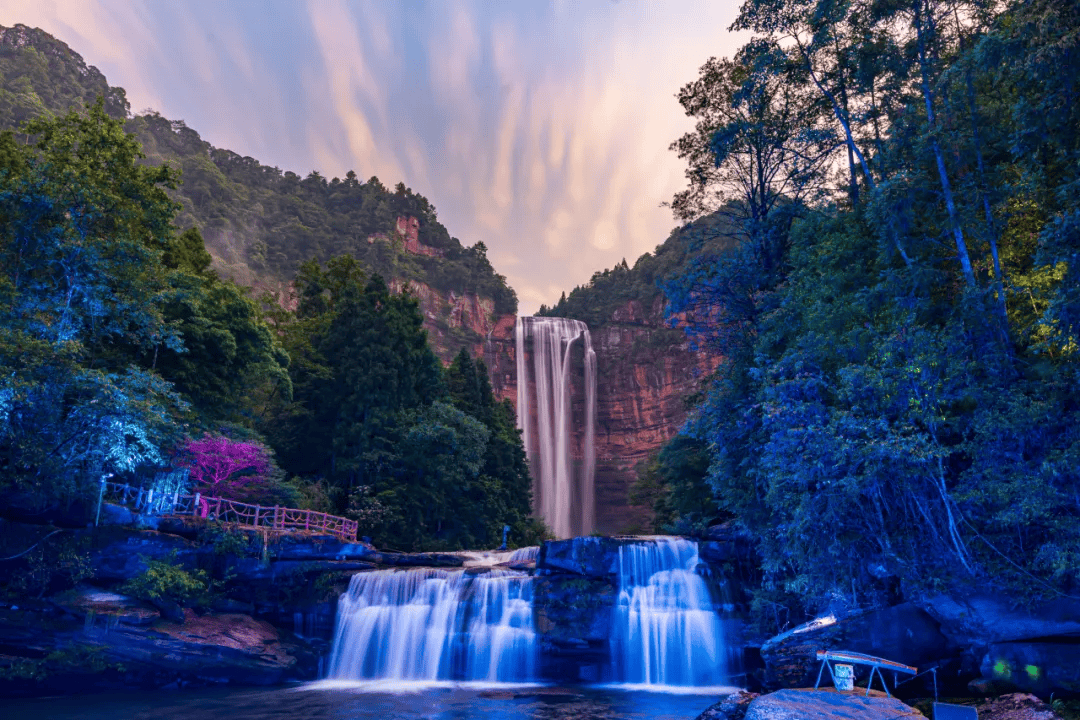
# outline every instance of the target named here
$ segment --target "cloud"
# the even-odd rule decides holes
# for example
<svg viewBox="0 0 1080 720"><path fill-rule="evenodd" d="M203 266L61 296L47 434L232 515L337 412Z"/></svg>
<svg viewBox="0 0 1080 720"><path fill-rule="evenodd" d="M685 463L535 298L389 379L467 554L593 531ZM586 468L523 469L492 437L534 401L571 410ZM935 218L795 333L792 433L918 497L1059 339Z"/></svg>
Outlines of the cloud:
<svg viewBox="0 0 1080 720"><path fill-rule="evenodd" d="M675 221L660 204L684 186L682 163L666 148L692 126L673 97L680 86L694 79L707 57L732 54L740 39L726 33L738 4L683 0L605 3L369 2L333 0L210 3L92 0L77 3L9 0L0 11L0 24L34 24L58 36L128 91L134 109L153 107L172 119L183 119L213 144L301 174L315 168L329 178L353 168L362 178L377 174L387 186L402 181L431 200L450 232L468 245L483 240L498 271L506 274L526 314L624 258L632 261L664 240Z"/></svg>

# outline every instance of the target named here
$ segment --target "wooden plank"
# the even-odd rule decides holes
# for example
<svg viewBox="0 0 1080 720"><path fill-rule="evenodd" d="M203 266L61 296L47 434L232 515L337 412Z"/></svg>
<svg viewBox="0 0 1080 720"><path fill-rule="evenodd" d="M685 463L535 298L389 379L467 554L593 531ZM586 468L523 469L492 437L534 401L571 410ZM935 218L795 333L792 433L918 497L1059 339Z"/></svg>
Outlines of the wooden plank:
<svg viewBox="0 0 1080 720"><path fill-rule="evenodd" d="M817 653L817 660L831 660L876 666L880 668L888 669L913 675L917 674L917 668L893 661L861 653L849 651L819 651Z"/></svg>

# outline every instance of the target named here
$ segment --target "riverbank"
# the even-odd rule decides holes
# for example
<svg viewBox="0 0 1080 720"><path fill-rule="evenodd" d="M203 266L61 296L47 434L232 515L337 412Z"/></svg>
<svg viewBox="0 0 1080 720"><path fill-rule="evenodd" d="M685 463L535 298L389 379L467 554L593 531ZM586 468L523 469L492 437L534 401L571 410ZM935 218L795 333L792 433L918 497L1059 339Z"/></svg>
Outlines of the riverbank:
<svg viewBox="0 0 1080 720"><path fill-rule="evenodd" d="M206 522L166 522L155 531L126 526L66 530L54 536L49 528L5 522L1 529L8 545L60 541L55 552L24 563L23 572L39 580L38 591L0 601L0 696L28 696L135 688L193 688L224 685L265 686L324 678L340 596L356 574L388 569L420 568L463 571L466 579L500 566L528 576L538 661L535 677L546 682L579 686L612 681L613 627L620 593L620 551L658 540L634 537L590 537L544 543L540 550L511 558L509 553L393 553L329 537L238 532ZM1024 690L1048 699L1080 688L1075 651L1080 633L1080 611L1064 600L1024 608L1012 607L1005 599L982 595L912 599L891 607L824 618L768 639L756 637L747 624L749 589L740 582L753 559L739 536L720 533L698 544L692 569L711 587L712 611L723 619L723 661L734 684L765 692L812 685L819 666L814 653L822 647L841 648L903 661L923 668L919 677L899 689L901 699L932 697L934 682L943 695L993 697ZM56 567L81 567L76 587L55 588Z"/></svg>

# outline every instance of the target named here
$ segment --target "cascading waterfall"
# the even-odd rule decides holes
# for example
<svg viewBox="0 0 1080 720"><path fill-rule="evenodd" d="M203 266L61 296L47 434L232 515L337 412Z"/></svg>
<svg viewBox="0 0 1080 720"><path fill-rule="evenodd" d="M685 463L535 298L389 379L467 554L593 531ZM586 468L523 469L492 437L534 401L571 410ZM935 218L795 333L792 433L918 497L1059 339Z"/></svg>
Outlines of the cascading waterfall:
<svg viewBox="0 0 1080 720"><path fill-rule="evenodd" d="M391 570L357 574L351 579L348 591L341 597L328 678L340 680L372 680L421 681L454 680L494 682L525 682L535 679L538 647L533 626L532 581L525 573L496 569L475 576L461 571L418 569L401 571Z"/></svg>
<svg viewBox="0 0 1080 720"><path fill-rule="evenodd" d="M727 659L720 616L716 612L707 581L695 572L699 562L697 543L680 538L657 538L619 548L618 571L619 593L613 617L612 658L616 679L626 683L663 686L718 686L727 676Z"/></svg>
<svg viewBox="0 0 1080 720"><path fill-rule="evenodd" d="M516 326L517 411L518 427L522 430L525 448L536 482L534 503L538 514L559 538L590 534L595 526L594 476L595 472L596 380L596 358L587 326L583 322L564 318L536 317L518 317ZM573 425L571 396L573 347L580 338L584 361L585 406L582 420L584 431L581 474L575 484L571 446ZM526 355L526 347L530 340L533 362L531 379Z"/></svg>

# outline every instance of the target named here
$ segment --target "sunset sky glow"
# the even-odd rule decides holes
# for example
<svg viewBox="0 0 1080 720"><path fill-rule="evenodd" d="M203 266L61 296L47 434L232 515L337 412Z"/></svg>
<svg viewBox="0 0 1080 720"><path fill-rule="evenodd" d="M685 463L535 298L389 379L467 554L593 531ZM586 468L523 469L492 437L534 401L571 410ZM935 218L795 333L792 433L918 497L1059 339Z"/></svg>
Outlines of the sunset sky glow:
<svg viewBox="0 0 1080 720"><path fill-rule="evenodd" d="M482 240L497 271L507 276L525 315L624 258L631 262L663 241L676 222L662 203L684 186L683 164L667 146L692 126L673 96L709 57L731 55L742 39L727 32L739 5L735 0L642 2L598 0L587 2L344 2L340 0L241 2L94 0L7 0L0 9L0 25L35 25L60 38L127 92L134 112L152 108L170 119L182 119L211 143L303 175L314 169L331 179L353 169L364 179L376 174L387 186L401 181L430 200L450 232L468 246Z"/></svg>

